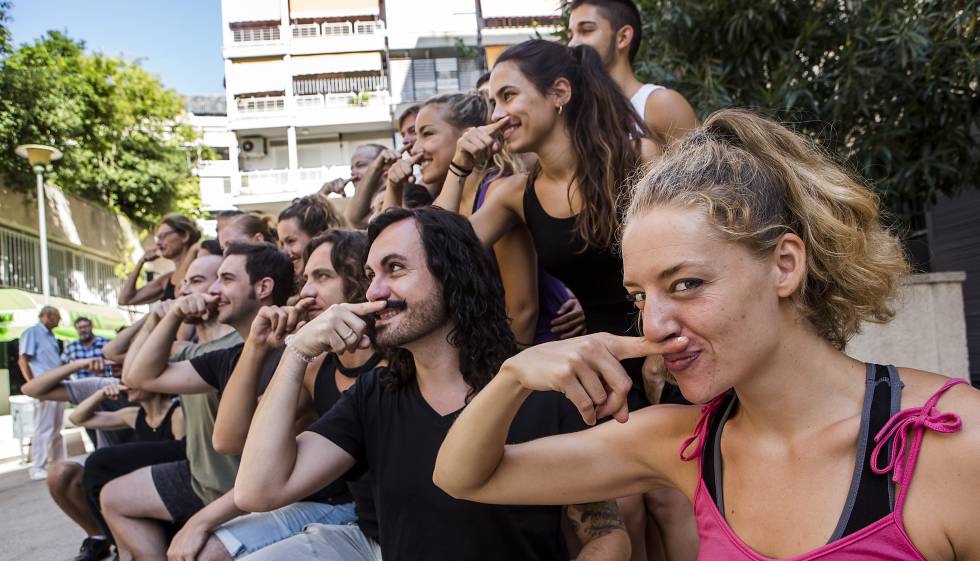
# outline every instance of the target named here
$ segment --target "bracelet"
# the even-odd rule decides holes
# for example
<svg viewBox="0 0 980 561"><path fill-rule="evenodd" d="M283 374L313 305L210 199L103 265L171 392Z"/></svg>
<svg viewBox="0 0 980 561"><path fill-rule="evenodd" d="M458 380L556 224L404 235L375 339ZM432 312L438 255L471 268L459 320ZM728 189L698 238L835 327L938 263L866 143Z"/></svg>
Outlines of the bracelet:
<svg viewBox="0 0 980 561"><path fill-rule="evenodd" d="M451 161L449 166L451 171L456 175L460 177L465 177L471 174L473 170L472 168L467 169L454 161Z"/></svg>
<svg viewBox="0 0 980 561"><path fill-rule="evenodd" d="M302 352L293 345L295 338L295 334L290 334L285 337L284 342L285 346L296 356L305 363L308 364L312 363L322 352L312 356L308 356Z"/></svg>

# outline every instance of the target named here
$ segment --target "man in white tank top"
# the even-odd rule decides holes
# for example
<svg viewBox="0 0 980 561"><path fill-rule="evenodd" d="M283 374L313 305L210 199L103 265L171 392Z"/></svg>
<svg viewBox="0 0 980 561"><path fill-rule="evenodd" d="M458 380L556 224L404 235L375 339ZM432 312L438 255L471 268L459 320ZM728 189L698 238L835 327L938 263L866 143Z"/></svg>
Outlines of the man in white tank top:
<svg viewBox="0 0 980 561"><path fill-rule="evenodd" d="M677 92L658 85L644 84L637 79L633 71L632 63L640 44L642 30L639 11L631 0L573 0L569 3L570 11L569 27L570 35L569 46L588 45L596 49L603 59L606 69L622 90L658 141L668 143L683 137L697 125L697 118L690 105L682 95Z"/></svg>

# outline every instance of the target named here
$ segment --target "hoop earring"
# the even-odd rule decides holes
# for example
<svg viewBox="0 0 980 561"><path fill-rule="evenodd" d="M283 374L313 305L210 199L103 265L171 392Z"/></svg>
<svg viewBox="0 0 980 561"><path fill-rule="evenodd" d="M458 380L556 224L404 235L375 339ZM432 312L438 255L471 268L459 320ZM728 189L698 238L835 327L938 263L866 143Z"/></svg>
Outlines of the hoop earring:
<svg viewBox="0 0 980 561"><path fill-rule="evenodd" d="M563 110L563 105L559 105L557 109L558 116L559 115L561 115Z"/></svg>

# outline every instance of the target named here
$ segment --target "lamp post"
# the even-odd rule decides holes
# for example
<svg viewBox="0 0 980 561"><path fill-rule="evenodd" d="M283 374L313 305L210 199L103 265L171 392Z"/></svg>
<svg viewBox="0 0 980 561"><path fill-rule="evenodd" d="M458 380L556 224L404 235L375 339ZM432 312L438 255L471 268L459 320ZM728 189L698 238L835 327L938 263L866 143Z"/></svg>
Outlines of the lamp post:
<svg viewBox="0 0 980 561"><path fill-rule="evenodd" d="M41 264L42 282L42 292L45 305L49 304L50 294L47 246L46 223L46 207L44 189L43 173L50 162L62 158L62 152L50 146L31 144L18 146L15 150L16 154L27 159L36 176L37 186Z"/></svg>

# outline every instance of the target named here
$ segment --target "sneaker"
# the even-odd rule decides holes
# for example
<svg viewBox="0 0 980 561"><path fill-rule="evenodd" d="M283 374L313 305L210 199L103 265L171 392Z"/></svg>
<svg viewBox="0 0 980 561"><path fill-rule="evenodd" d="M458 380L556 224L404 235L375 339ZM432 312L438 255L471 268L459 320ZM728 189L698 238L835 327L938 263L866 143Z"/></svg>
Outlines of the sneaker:
<svg viewBox="0 0 980 561"><path fill-rule="evenodd" d="M48 473L46 469L40 468L31 468L29 471L29 477L31 481L45 480L47 479Z"/></svg>
<svg viewBox="0 0 980 561"><path fill-rule="evenodd" d="M100 539L88 537L83 542L79 550L79 554L74 559L74 561L100 561L106 557L111 553L111 545L108 539Z"/></svg>

